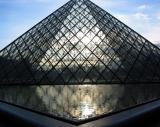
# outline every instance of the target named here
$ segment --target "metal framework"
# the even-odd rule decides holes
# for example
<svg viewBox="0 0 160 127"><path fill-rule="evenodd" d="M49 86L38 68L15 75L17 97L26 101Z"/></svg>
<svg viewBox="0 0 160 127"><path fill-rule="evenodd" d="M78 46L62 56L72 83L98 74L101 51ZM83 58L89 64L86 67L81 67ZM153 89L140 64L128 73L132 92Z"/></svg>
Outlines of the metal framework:
<svg viewBox="0 0 160 127"><path fill-rule="evenodd" d="M25 84L29 85L52 84L52 85L59 84L67 85L68 84L87 84L85 83L94 84L114 84L147 83L160 83L160 49L130 28L114 17L90 1L88 0L70 0L70 1L40 22L14 41L0 52L0 84L5 84L9 85L16 84L24 85Z"/></svg>

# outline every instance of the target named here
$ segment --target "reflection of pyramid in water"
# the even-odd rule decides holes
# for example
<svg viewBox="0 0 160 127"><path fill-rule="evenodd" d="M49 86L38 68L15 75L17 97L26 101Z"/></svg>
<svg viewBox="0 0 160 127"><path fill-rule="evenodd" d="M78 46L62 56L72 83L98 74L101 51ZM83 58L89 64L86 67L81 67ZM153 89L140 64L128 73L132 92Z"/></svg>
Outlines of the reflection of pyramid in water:
<svg viewBox="0 0 160 127"><path fill-rule="evenodd" d="M80 84L91 83L98 84L105 83L103 84L112 83L152 83L159 82L160 70L159 64L160 56L160 50L154 45L109 14L88 0L71 0L32 28L9 45L0 52L0 84Z"/></svg>

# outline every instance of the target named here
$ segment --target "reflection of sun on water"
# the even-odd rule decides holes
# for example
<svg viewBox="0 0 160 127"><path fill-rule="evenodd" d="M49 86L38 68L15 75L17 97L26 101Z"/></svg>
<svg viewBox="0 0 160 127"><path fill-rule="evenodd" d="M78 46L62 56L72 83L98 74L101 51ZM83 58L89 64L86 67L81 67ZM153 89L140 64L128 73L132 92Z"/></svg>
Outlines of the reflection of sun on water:
<svg viewBox="0 0 160 127"><path fill-rule="evenodd" d="M96 109L91 103L83 102L78 106L78 108L74 110L72 110L72 115L76 118L80 119L84 119L89 118L95 115L96 113Z"/></svg>
<svg viewBox="0 0 160 127"><path fill-rule="evenodd" d="M86 118L90 118L88 117L91 116L94 114L95 110L94 108L91 104L87 103L83 103L81 109L81 117L82 119Z"/></svg>
<svg viewBox="0 0 160 127"><path fill-rule="evenodd" d="M112 107L110 110L110 106L108 102L105 106L103 105L98 104L102 102L103 102L103 94L106 94L110 92L108 91L107 93L107 90L103 91L103 87L99 87L99 89L97 89L96 85L91 86L91 85L86 84L84 85L80 85L79 88L79 92L82 94L78 94L82 97L81 98L76 108L73 109L71 114L73 114L71 115L75 118L81 119L79 120L90 118L95 116L98 115L102 114L102 112L110 112L112 111ZM95 98L99 97L99 99L98 100ZM109 91L109 88L108 89Z"/></svg>
<svg viewBox="0 0 160 127"><path fill-rule="evenodd" d="M93 102L92 98L88 93L89 89L91 89L88 84L86 84L82 86L81 87L85 93L80 103L80 108L79 106L80 114L79 118L82 119L88 118L94 115L96 111L95 112L96 109L94 105L93 106Z"/></svg>
<svg viewBox="0 0 160 127"><path fill-rule="evenodd" d="M100 115L104 113L108 113L113 111L115 109L117 102L118 98L122 95L123 89L123 87L112 85L95 85L83 84L85 85L69 86L58 86L54 87L48 86L42 86L37 88L36 91L38 96L40 97L47 108L49 113L54 114L57 112L57 114L63 117L70 118L77 120L82 120ZM61 91L61 94L58 93L58 91ZM117 91L118 89L118 93L113 91ZM51 99L54 98L54 100Z"/></svg>

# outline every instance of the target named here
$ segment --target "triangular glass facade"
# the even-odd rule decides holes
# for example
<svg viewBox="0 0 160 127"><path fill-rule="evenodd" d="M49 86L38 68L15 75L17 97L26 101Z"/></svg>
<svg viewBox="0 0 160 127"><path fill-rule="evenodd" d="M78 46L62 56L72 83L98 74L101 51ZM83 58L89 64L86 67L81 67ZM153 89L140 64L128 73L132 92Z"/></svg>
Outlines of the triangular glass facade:
<svg viewBox="0 0 160 127"><path fill-rule="evenodd" d="M110 84L153 83L160 83L160 49L158 48L143 37L127 26L105 11L90 1L88 0L71 0L63 6L44 19L6 47L0 52L0 84L30 84L34 85L45 84L60 84L64 85L71 84Z"/></svg>

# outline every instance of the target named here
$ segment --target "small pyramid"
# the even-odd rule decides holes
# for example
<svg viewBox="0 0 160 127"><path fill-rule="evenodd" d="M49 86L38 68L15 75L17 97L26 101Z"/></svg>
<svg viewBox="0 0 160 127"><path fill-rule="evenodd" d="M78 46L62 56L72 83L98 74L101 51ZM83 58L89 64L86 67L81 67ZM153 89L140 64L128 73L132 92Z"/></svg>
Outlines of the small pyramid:
<svg viewBox="0 0 160 127"><path fill-rule="evenodd" d="M110 14L105 11L90 1L88 0L70 0L70 1L44 19L29 30L6 47L0 51L0 84L3 85L38 85L42 84L51 85L56 85L60 84L64 85L71 84L134 84L144 83L142 84L156 83L160 83L160 49Z"/></svg>

